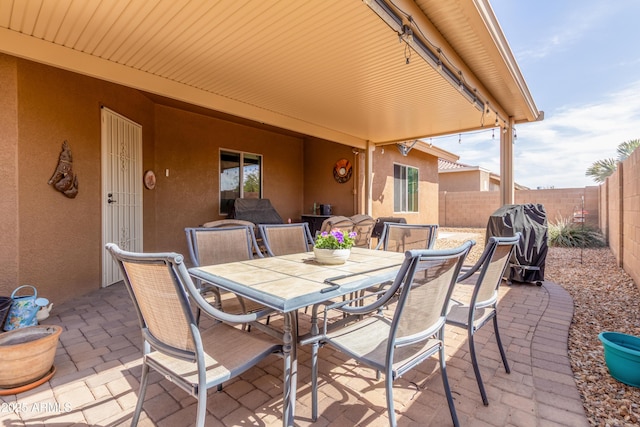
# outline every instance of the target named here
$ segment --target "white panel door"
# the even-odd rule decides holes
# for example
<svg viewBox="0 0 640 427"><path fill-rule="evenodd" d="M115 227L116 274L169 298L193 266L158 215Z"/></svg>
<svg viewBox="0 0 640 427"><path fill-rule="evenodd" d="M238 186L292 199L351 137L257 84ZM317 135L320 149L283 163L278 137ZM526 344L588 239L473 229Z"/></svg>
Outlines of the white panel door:
<svg viewBox="0 0 640 427"><path fill-rule="evenodd" d="M143 245L143 237L142 214L143 204L142 185L143 181L142 164L142 130L141 126L118 114L104 107L101 112L102 176L102 281L102 287L108 286L123 279L121 272L109 253L104 249L105 245L110 242L116 243L122 249L132 251L142 251Z"/></svg>

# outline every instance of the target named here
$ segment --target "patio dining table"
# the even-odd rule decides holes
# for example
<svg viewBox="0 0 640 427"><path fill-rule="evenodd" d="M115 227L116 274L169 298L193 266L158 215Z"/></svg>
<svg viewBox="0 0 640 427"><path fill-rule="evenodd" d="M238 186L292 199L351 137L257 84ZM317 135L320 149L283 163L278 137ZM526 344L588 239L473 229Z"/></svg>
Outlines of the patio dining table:
<svg viewBox="0 0 640 427"><path fill-rule="evenodd" d="M317 262L312 252L301 253L192 268L189 271L192 276L276 310L284 315L284 325L282 331L285 358L283 426L293 426L297 385L297 310L358 291L394 278L404 260L405 254L361 248L352 248L350 258L342 265L324 265Z"/></svg>

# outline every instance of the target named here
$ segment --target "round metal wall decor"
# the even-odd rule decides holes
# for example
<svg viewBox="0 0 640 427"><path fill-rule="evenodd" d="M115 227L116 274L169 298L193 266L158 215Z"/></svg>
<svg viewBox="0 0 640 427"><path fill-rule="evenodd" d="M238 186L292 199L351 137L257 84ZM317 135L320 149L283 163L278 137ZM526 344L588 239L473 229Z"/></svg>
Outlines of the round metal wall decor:
<svg viewBox="0 0 640 427"><path fill-rule="evenodd" d="M351 178L352 174L352 166L348 159L340 159L335 163L333 170L334 179L339 183L346 183Z"/></svg>

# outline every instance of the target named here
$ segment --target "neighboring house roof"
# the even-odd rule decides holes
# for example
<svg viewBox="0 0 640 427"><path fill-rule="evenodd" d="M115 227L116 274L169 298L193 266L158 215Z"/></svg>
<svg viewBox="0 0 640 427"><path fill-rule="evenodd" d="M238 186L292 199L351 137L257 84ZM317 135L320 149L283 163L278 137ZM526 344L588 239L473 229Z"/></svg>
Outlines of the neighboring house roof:
<svg viewBox="0 0 640 427"><path fill-rule="evenodd" d="M458 172L479 171L486 172L490 174L490 179L498 183L500 182L500 175L492 172L487 169L483 168L479 166L472 166L460 163L447 160L448 159L438 158L438 173L453 173ZM526 190L530 188L524 186L514 183L515 190Z"/></svg>
<svg viewBox="0 0 640 427"><path fill-rule="evenodd" d="M259 2L193 0L185 2L133 0L122 2L103 1L83 2L26 2L22 0L5 0L0 11L0 52L146 91L158 102L181 102L261 124L359 147L478 129L484 126L483 114L488 108L490 117L512 118L517 122L532 122L541 117L488 0L393 0L347 1L343 0ZM413 30L413 39L438 52L439 66L433 66L398 40L398 31L405 31L403 25Z"/></svg>
<svg viewBox="0 0 640 427"><path fill-rule="evenodd" d="M458 162L450 161L439 157L438 162L438 172L445 172L463 170L469 170L471 169L476 170L481 169L477 166L472 166L464 164Z"/></svg>

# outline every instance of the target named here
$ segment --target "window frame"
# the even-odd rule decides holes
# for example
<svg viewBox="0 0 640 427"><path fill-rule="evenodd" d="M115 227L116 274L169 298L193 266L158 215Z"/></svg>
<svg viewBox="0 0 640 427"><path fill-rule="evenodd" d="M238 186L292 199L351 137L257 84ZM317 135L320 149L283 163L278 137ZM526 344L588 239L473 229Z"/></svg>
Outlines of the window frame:
<svg viewBox="0 0 640 427"><path fill-rule="evenodd" d="M419 213L419 181L420 171L417 167L410 165L394 162L393 165L393 192L394 190L393 201L394 204L393 209L394 213L402 214L403 213ZM410 182L409 171L415 171L415 185L414 198L409 188L411 184ZM401 176L403 171L404 177L398 178L396 175L396 168L401 168ZM402 193L398 194L398 181L400 181L401 189ZM398 197L400 197L399 204L401 206L397 206ZM414 204L413 210L410 209L411 204ZM410 201L413 198L414 200Z"/></svg>
<svg viewBox="0 0 640 427"><path fill-rule="evenodd" d="M239 155L238 180L239 198L244 198L244 183L245 179L244 174L245 161L245 156L256 156L259 160L259 185L258 198L263 199L263 185L264 163L264 155L256 153L225 148L219 148L218 159L218 179L219 183L218 190L218 195L219 215L227 215L231 212L225 212L223 209L223 186L222 174L223 168L222 164L223 160L222 156L226 153L228 154Z"/></svg>

